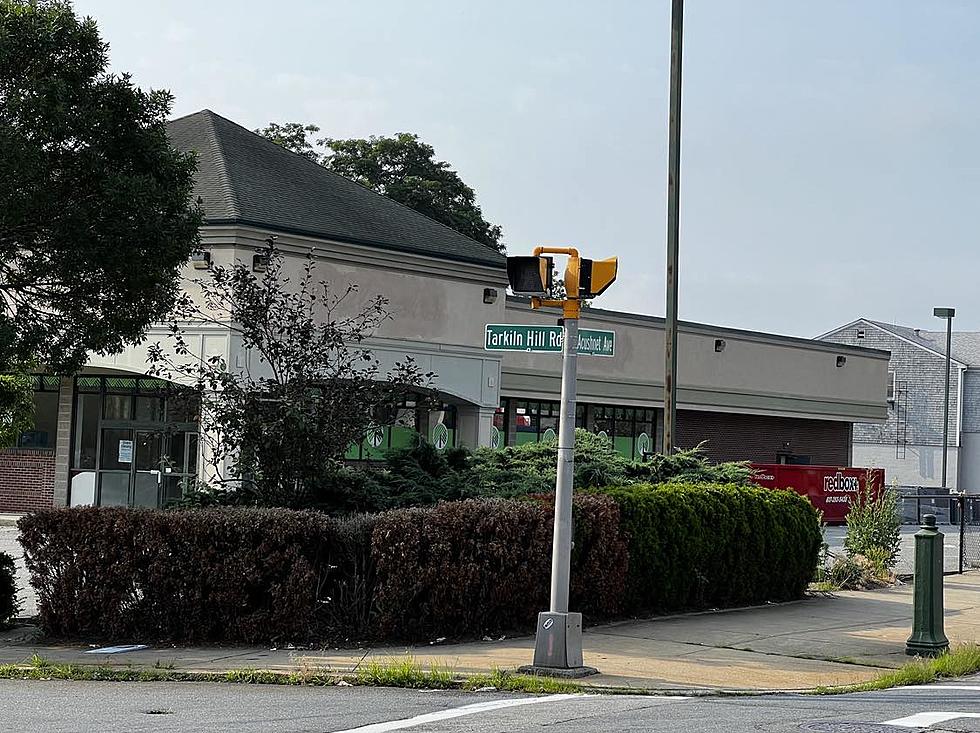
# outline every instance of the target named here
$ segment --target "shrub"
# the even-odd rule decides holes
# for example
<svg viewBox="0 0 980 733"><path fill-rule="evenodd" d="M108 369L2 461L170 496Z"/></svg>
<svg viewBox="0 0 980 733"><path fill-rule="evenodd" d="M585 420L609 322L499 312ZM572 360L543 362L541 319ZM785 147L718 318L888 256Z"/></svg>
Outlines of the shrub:
<svg viewBox="0 0 980 733"><path fill-rule="evenodd" d="M484 499L440 504L432 508L397 511L381 515L374 533L373 548L377 566L376 604L381 633L402 638L425 638L490 634L532 628L537 613L548 607L553 515L551 502ZM619 534L619 514L615 503L602 496L579 496L574 502L575 548L572 557L572 607L585 613L591 620L612 616L620 609L628 563L625 544Z"/></svg>
<svg viewBox="0 0 980 733"><path fill-rule="evenodd" d="M433 505L438 501L488 497L511 498L554 491L558 441L552 440L512 446L498 450L480 449L473 453L460 448L440 452L424 440L415 446L389 452L382 469L368 472L373 482L375 504L363 503L356 507L362 511ZM751 486L753 472L747 463L712 464L704 454L701 446L669 455L656 455L646 462L632 462L614 449L611 442L583 429L577 429L574 462L574 484L578 489L609 485L625 485L635 482L732 483ZM357 482L347 480L336 494L351 493L350 487Z"/></svg>
<svg viewBox="0 0 980 733"><path fill-rule="evenodd" d="M880 548L875 548L870 558L859 554L851 555L835 556L830 566L820 575L821 584L833 590L868 590L889 585L894 582L894 577L884 562L884 555Z"/></svg>
<svg viewBox="0 0 980 733"><path fill-rule="evenodd" d="M0 628L6 627L19 611L20 607L17 597L16 576L16 566L13 558L8 554L0 552Z"/></svg>
<svg viewBox="0 0 980 733"><path fill-rule="evenodd" d="M833 590L853 589L857 588L864 574L863 568L851 556L845 555L843 556L835 556L830 564L822 575L821 582Z"/></svg>
<svg viewBox="0 0 980 733"><path fill-rule="evenodd" d="M533 629L536 614L548 606L554 507L550 494L518 499L474 499L340 519L318 512L248 507L156 510L87 507L41 511L20 519L21 541L37 595L41 625L49 635L171 642L286 643L359 641L369 638L428 640L439 637L470 637ZM739 605L798 597L811 577L821 539L815 511L806 499L792 492L723 485L692 486L669 484L659 486L639 485L575 494L570 605L592 622L631 613Z"/></svg>
<svg viewBox="0 0 980 733"><path fill-rule="evenodd" d="M865 489L857 494L851 502L846 520L847 528L843 546L849 555L859 555L878 558L886 570L890 570L896 565L901 539L901 518L898 506L898 495L895 490L882 487L875 487L869 474Z"/></svg>
<svg viewBox="0 0 980 733"><path fill-rule="evenodd" d="M822 540L816 511L806 499L792 492L740 486L667 484L658 486L638 485L602 490L619 504L624 532L628 539L630 563L625 608L634 613L746 605L799 598L811 580Z"/></svg>
<svg viewBox="0 0 980 733"><path fill-rule="evenodd" d="M90 507L44 510L19 520L26 561L37 594L41 625L48 634L197 642L210 641L257 643L345 637L367 625L369 576L363 551L372 520L338 521L320 513L236 508L165 511Z"/></svg>
<svg viewBox="0 0 980 733"><path fill-rule="evenodd" d="M422 438L415 445L388 451L382 466L335 467L306 483L301 491L290 491L289 509L315 509L332 513L373 512L476 498L514 498L554 491L557 456L557 440L528 443L498 450L453 448L441 452ZM722 483L752 485L753 472L746 462L710 463L701 446L669 455L657 455L645 462L633 462L616 451L611 442L585 430L577 428L574 464L574 484L577 489L609 485L626 485L637 482ZM240 488L200 486L177 503L182 508L218 506L271 506L269 499L274 493L261 490L261 477L255 485L246 483Z"/></svg>

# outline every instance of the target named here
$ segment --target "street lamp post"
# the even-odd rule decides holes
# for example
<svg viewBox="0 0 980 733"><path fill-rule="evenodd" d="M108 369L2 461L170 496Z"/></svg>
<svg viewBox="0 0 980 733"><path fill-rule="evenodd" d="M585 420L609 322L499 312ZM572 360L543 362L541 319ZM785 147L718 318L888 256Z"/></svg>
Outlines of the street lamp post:
<svg viewBox="0 0 980 733"><path fill-rule="evenodd" d="M666 277L665 348L664 413L663 452L668 455L673 453L675 437L676 419L678 295L679 224L680 218L680 171L681 98L683 20L684 0L673 0L671 14L670 93L669 102L668 163L667 252Z"/></svg>
<svg viewBox="0 0 980 733"><path fill-rule="evenodd" d="M934 316L947 320L946 350L945 395L944 402L943 425L942 481L942 487L947 488L948 425L949 419L950 382L951 362L951 334L952 320L955 315L955 308L935 307Z"/></svg>

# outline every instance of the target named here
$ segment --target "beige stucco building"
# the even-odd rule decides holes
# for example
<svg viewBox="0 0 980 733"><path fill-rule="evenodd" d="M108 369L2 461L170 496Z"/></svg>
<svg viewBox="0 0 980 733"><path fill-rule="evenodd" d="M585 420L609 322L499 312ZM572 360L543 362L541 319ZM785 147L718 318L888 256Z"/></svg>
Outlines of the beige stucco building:
<svg viewBox="0 0 980 733"><path fill-rule="evenodd" d="M485 324L555 324L558 313L529 310L526 300L507 296L504 256L290 152L207 110L171 122L170 130L175 146L199 154L198 192L206 214L201 247L215 263L248 262L271 235L297 272L313 249L319 277L343 287L356 282L361 297L385 294L393 317L371 336L370 347L387 364L411 355L425 371L431 371L442 406L425 414L406 404L381 438L351 448L351 460L376 458L417 431L431 438L435 429L452 444L497 447L541 439L557 428L561 355L486 350ZM678 349L678 445L688 447L704 441L711 456L725 459L850 464L852 424L879 421L885 418L888 352L698 324L681 324ZM110 357L93 356L78 376L38 378L38 428L22 437L20 447L0 453L0 511L26 511L43 506L88 503L160 506L179 495L186 480L203 469L202 448L192 416L176 415L147 377L146 343ZM662 433L663 319L594 308L585 309L581 327L615 331L615 355L579 359L579 425L607 436L621 452L636 458L657 445ZM228 328L190 327L192 347L202 356L218 355L239 368L252 358ZM188 282L205 274L189 262L183 275ZM151 330L147 344L163 339L163 330ZM158 427L165 421L180 428L162 435Z"/></svg>

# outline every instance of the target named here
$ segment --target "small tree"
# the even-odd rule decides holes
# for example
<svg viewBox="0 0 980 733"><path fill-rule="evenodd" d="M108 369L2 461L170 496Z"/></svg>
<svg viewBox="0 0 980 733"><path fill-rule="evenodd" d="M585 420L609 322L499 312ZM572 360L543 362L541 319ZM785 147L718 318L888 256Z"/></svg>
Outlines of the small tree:
<svg viewBox="0 0 980 733"><path fill-rule="evenodd" d="M849 556L860 555L878 564L882 573L888 573L896 564L901 540L900 534L901 518L898 508L898 495L896 491L882 486L876 486L872 473L868 472L864 489L859 491L851 502L846 521L847 525L844 547Z"/></svg>
<svg viewBox="0 0 980 733"><path fill-rule="evenodd" d="M180 297L169 327L169 350L157 342L148 352L153 373L179 383L192 384L200 397L200 428L213 474L220 477L222 466L231 473L210 482L210 488L228 489L228 481L253 493L258 504L287 506L301 505L309 491L329 473L337 469L350 445L362 440L377 415L408 392L427 388L432 374L423 374L409 356L386 374L365 342L390 315L386 297L378 295L356 305L357 285L348 283L339 293L332 292L327 282L315 279L315 254L310 251L298 281L292 283L284 269L284 259L271 238L260 254L267 267L257 276L250 263L211 267L207 277L194 280L201 293L197 300L189 294ZM223 358L195 356L184 323L220 325L239 337L247 356L243 366L228 365Z"/></svg>

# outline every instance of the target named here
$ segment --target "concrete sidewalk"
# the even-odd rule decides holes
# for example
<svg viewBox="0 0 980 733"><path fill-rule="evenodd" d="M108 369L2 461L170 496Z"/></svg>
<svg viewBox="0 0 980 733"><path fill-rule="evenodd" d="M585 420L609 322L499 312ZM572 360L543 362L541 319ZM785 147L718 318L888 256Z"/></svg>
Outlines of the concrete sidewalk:
<svg viewBox="0 0 980 733"><path fill-rule="evenodd" d="M590 684L650 689L779 690L861 682L907 662L904 646L911 624L911 585L875 591L814 596L798 602L763 607L613 623L589 628L585 635L585 662L598 668L602 674L584 680ZM277 670L328 670L348 674L369 661L412 657L424 664L446 665L461 673L487 671L495 667L512 670L532 659L533 639L529 637L463 644L319 650L156 647L128 653L92 654L86 644L50 645L38 640L36 630L27 627L0 634L0 663L22 662L37 654L50 661L121 666L164 665L186 671L213 671L246 668ZM953 643L980 642L980 572L946 577L946 632ZM139 640L119 639L113 643L130 644Z"/></svg>

